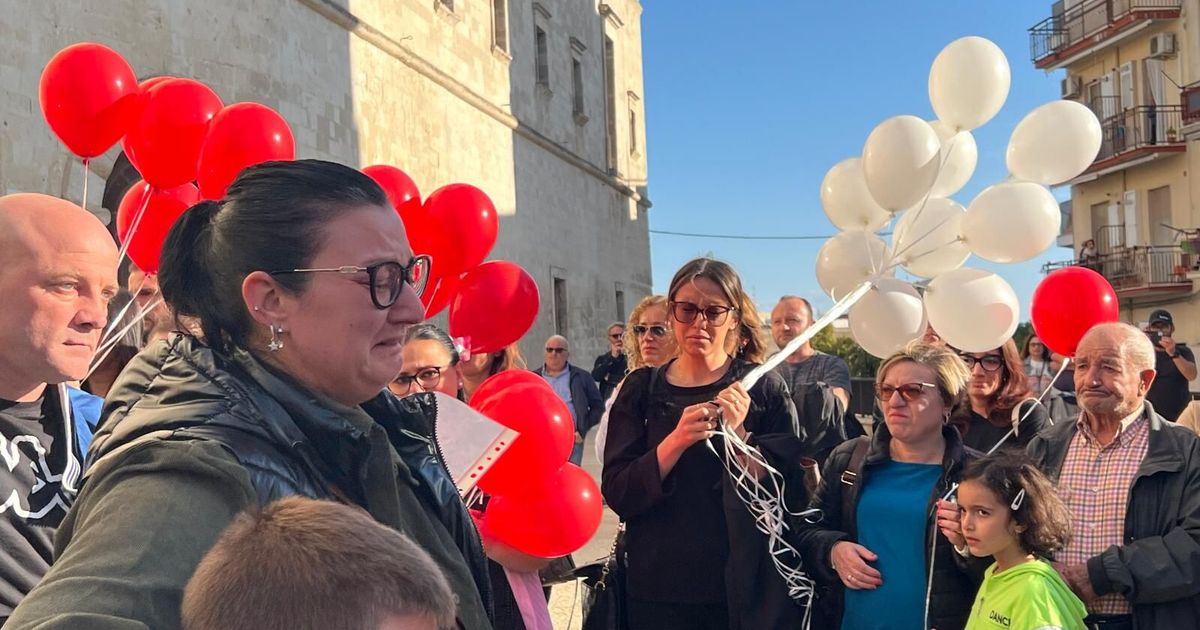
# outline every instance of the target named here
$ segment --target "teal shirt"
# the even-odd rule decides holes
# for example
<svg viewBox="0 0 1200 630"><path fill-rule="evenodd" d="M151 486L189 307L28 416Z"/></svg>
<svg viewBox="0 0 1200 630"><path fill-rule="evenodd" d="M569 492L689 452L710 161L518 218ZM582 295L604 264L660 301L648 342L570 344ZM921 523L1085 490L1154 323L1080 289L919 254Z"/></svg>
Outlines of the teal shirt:
<svg viewBox="0 0 1200 630"><path fill-rule="evenodd" d="M857 508L858 543L878 555L878 560L872 564L882 575L882 585L874 590L846 589L841 630L922 630L924 622L927 553L925 542L930 513L930 502L934 487L942 472L942 465L904 463L890 460L872 468L859 497Z"/></svg>

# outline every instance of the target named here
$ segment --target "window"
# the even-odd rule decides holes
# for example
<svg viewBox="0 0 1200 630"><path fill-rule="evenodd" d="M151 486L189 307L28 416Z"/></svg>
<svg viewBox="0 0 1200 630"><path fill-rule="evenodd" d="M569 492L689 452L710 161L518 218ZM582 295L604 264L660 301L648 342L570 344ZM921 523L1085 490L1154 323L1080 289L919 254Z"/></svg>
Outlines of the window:
<svg viewBox="0 0 1200 630"><path fill-rule="evenodd" d="M615 173L617 168L616 99L614 53L614 47L612 39L606 36L604 40L604 72L606 119L607 151L607 164L610 172Z"/></svg>
<svg viewBox="0 0 1200 630"><path fill-rule="evenodd" d="M568 335L567 319L568 315L567 304L566 282L564 278L553 277L554 317L555 333L567 337Z"/></svg>
<svg viewBox="0 0 1200 630"><path fill-rule="evenodd" d="M548 49L547 34L545 30L535 25L535 68L536 84L549 88L550 82L548 59Z"/></svg>
<svg viewBox="0 0 1200 630"><path fill-rule="evenodd" d="M631 106L629 113L629 132L630 154L638 154L637 118L637 114Z"/></svg>
<svg viewBox="0 0 1200 630"><path fill-rule="evenodd" d="M616 321L624 321L626 316L625 301L625 296L624 291L620 289L616 289L615 293L617 313L616 314Z"/></svg>
<svg viewBox="0 0 1200 630"><path fill-rule="evenodd" d="M507 28L507 0L492 0L492 34L494 47L507 53L509 50Z"/></svg>
<svg viewBox="0 0 1200 630"><path fill-rule="evenodd" d="M584 91L582 61L576 57L572 62L573 100L573 113L578 123L581 118L586 121L584 106Z"/></svg>
<svg viewBox="0 0 1200 630"><path fill-rule="evenodd" d="M454 10L454 0L437 0L438 4L443 8L451 12L455 11Z"/></svg>

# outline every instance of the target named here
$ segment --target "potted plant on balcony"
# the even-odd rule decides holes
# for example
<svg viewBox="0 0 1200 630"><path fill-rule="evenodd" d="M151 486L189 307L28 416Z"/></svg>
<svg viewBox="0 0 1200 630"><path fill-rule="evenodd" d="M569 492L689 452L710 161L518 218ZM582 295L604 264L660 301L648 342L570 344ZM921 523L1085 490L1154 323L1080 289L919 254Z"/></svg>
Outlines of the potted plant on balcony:
<svg viewBox="0 0 1200 630"><path fill-rule="evenodd" d="M1168 142L1174 142L1177 140L1178 132L1176 128L1172 126L1166 130L1166 138Z"/></svg>

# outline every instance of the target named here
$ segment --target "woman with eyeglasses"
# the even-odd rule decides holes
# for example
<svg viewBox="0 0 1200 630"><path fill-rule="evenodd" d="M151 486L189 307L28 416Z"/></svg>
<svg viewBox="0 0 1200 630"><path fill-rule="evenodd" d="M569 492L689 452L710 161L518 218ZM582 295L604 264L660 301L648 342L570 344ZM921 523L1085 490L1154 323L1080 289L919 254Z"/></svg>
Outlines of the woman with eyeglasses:
<svg viewBox="0 0 1200 630"><path fill-rule="evenodd" d="M403 532L433 557L455 591L459 626L479 630L492 628L490 581L476 529L430 444L433 404L429 394L398 399L384 389L401 370L405 331L423 318L419 296L428 276L430 259L413 255L402 223L377 183L357 170L326 161L269 162L243 170L220 201L206 201L188 210L172 227L163 249L160 279L162 294L175 313L196 319L201 335L179 334L135 357L109 393L104 427L93 442L83 488L58 532L56 562L42 582L15 611L6 628L179 628L181 594L198 561L236 515L284 496L300 495L358 505L380 522Z"/></svg>
<svg viewBox="0 0 1200 630"><path fill-rule="evenodd" d="M396 396L405 397L416 393L437 391L463 401L463 381L460 368L460 349L449 335L435 325L426 323L413 326L408 331L402 350L402 366L400 374L387 386Z"/></svg>
<svg viewBox="0 0 1200 630"><path fill-rule="evenodd" d="M1015 343L1010 339L998 348L985 352L959 352L971 375L967 391L968 403L957 410L952 420L963 436L964 444L986 454L1003 441L1002 448L1023 449L1033 437L1050 423L1046 408L1035 400L1037 393L1031 392L1028 379ZM1008 434L1016 427L1013 435Z"/></svg>
<svg viewBox="0 0 1200 630"><path fill-rule="evenodd" d="M1050 352L1036 335L1031 334L1025 340L1022 346L1020 355L1023 361L1023 367L1026 373L1030 389L1036 394L1046 390L1053 382L1056 370L1052 356Z"/></svg>
<svg viewBox="0 0 1200 630"><path fill-rule="evenodd" d="M788 598L783 581L766 558L766 544L732 487L718 456L725 444L716 432L735 433L782 462L798 461L801 448L794 409L782 377L770 372L748 391L738 382L764 355L760 319L736 272L724 263L702 257L685 264L675 275L666 298L678 355L659 367L642 367L628 374L611 408L601 488L608 505L626 522L625 549L628 618L631 629L699 629L800 627L803 611Z"/></svg>
<svg viewBox="0 0 1200 630"><path fill-rule="evenodd" d="M885 415L872 436L857 438L837 446L823 465L823 480L810 505L822 514L816 523L799 522L792 539L804 558L804 568L821 586L814 611L813 628L924 630L928 628L963 629L987 563L967 557L956 505L939 499L959 480L965 463L977 456L967 449L950 421L952 410L964 400L970 373L958 355L948 346L917 341L884 360L878 371L875 386L876 398ZM925 610L927 586L930 590L928 617Z"/></svg>

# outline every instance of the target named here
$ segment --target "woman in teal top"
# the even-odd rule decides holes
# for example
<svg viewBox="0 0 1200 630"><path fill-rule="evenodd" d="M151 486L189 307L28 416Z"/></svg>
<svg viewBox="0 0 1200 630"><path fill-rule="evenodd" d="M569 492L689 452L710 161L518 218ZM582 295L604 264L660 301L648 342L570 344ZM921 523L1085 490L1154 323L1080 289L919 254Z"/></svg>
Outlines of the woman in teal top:
<svg viewBox="0 0 1200 630"><path fill-rule="evenodd" d="M813 628L916 630L935 627L941 630L962 630L986 563L960 555L953 546L965 547L959 528L957 506L938 500L956 482L969 455L957 431L947 423L952 410L963 403L969 373L961 359L947 346L915 342L883 362L876 378L876 394L885 418L871 438L862 437L835 448L823 468L823 482L810 505L822 511L822 519L815 524L801 523L793 540L804 556L805 569L821 583L814 611ZM926 621L926 588L932 593Z"/></svg>

